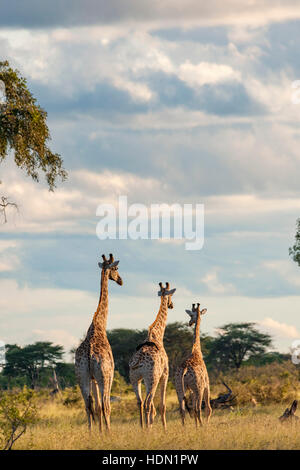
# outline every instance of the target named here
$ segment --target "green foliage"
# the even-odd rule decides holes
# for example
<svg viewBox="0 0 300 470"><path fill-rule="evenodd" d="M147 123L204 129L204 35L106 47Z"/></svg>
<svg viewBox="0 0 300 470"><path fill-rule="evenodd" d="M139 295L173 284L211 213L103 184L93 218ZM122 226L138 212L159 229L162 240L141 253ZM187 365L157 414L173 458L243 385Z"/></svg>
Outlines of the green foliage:
<svg viewBox="0 0 300 470"><path fill-rule="evenodd" d="M13 378L19 376L26 377L29 384L33 389L45 373L46 369L54 365L62 359L63 351L63 347L54 345L50 342L37 342L35 343L21 347L17 345L6 345L6 363L4 367L3 374L5 376Z"/></svg>
<svg viewBox="0 0 300 470"><path fill-rule="evenodd" d="M76 382L75 369L74 363L68 363L60 362L56 364L55 368L59 384L61 388L70 387L76 386Z"/></svg>
<svg viewBox="0 0 300 470"><path fill-rule="evenodd" d="M120 396L129 392L130 388L124 378L119 372L118 370L115 370L111 393L114 395L118 395Z"/></svg>
<svg viewBox="0 0 300 470"><path fill-rule="evenodd" d="M289 253L291 257L292 255L293 260L300 266L300 217L297 221L296 233L295 238L295 242L293 246L294 247L289 248Z"/></svg>
<svg viewBox="0 0 300 470"><path fill-rule="evenodd" d="M107 332L107 336L111 346L114 358L115 364L115 369L129 382L129 361L134 352L137 345L144 341L147 335L147 330L116 329L115 329Z"/></svg>
<svg viewBox="0 0 300 470"><path fill-rule="evenodd" d="M67 388L62 391L63 405L69 407L77 407L77 408L81 407L82 401L82 396L78 385L75 385L77 386Z"/></svg>
<svg viewBox="0 0 300 470"><path fill-rule="evenodd" d="M63 167L63 162L60 155L51 152L48 146L48 142L50 139L50 134L46 123L47 113L39 106L27 87L26 79L22 77L18 71L12 69L7 61L0 63L0 79L5 85L6 102L0 106L0 161L3 161L8 155L11 150L14 155L14 159L17 166L25 170L27 174L36 181L39 181L39 170L45 173L46 180L50 190L54 189L57 178L66 179L67 174Z"/></svg>
<svg viewBox="0 0 300 470"><path fill-rule="evenodd" d="M260 367L268 364L277 363L281 364L288 360L290 360L290 354L283 354L278 352L272 351L273 352L269 352L252 356L246 361L245 360L243 365L252 365Z"/></svg>
<svg viewBox="0 0 300 470"><path fill-rule="evenodd" d="M239 369L245 360L255 356L264 354L271 345L271 338L268 334L264 334L255 329L254 323L229 323L220 328L221 331L217 337L210 342L210 348L208 356L208 362L211 368L213 368L218 371L223 371L232 368Z"/></svg>
<svg viewBox="0 0 300 470"><path fill-rule="evenodd" d="M291 362L291 359L280 363L274 362L261 366L244 366L237 370L229 372L221 377L231 388L236 398L238 405L243 405L251 403L254 399L259 404L267 404L274 403L291 402L299 397L299 368Z"/></svg>
<svg viewBox="0 0 300 470"><path fill-rule="evenodd" d="M34 392L25 388L19 392L2 392L0 395L0 445L3 450L10 450L17 439L19 439L26 431L28 425L35 423L37 420L36 396Z"/></svg>

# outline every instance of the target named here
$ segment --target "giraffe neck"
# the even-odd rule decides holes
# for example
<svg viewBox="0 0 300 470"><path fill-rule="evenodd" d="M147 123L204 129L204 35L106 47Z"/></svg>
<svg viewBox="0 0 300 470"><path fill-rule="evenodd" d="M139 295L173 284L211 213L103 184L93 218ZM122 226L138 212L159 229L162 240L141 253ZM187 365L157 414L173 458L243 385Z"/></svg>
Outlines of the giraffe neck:
<svg viewBox="0 0 300 470"><path fill-rule="evenodd" d="M148 335L147 339L154 342L158 344L163 344L163 339L166 326L168 310L168 297L166 296L162 296L161 299L161 303L159 311L155 320L152 324L148 329Z"/></svg>
<svg viewBox="0 0 300 470"><path fill-rule="evenodd" d="M194 338L192 352L194 353L196 352L201 354L202 355L200 339L200 328L201 316L199 312L197 315L197 319L195 324L194 333Z"/></svg>
<svg viewBox="0 0 300 470"><path fill-rule="evenodd" d="M106 328L108 312L108 280L109 272L103 269L101 275L101 288L99 301L98 306L93 318L93 323L94 329L101 330L101 332L106 334Z"/></svg>

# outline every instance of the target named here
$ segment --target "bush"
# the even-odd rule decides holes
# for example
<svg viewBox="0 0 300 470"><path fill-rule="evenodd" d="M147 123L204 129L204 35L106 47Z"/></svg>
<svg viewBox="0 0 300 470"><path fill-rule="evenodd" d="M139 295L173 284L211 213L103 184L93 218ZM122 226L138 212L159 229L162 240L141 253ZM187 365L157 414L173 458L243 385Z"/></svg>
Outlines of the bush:
<svg viewBox="0 0 300 470"><path fill-rule="evenodd" d="M37 420L36 395L31 389L30 391L25 386L22 391L1 392L0 397L0 445L3 450L10 450L17 439L18 439L26 432L28 425L35 423Z"/></svg>
<svg viewBox="0 0 300 470"><path fill-rule="evenodd" d="M237 404L243 404L249 403L255 399L257 403L266 404L273 403L290 402L297 399L300 391L299 384L299 370L290 360L285 362L268 364L260 367L250 366L243 366L238 370L223 376L222 380L229 385L232 390L234 395L237 395ZM214 393L217 387L212 387ZM220 386L217 391L222 391Z"/></svg>

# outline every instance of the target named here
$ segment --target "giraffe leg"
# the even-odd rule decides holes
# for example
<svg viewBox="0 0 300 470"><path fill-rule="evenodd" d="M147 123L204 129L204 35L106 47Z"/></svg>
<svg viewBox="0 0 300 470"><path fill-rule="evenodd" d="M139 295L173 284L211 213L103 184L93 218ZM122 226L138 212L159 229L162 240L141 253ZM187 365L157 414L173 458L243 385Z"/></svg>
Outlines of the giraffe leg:
<svg viewBox="0 0 300 470"><path fill-rule="evenodd" d="M144 406L145 422L147 428L149 428L152 424L150 419L150 415L152 407L153 405L154 407L153 401L157 387L158 383L158 381L155 383L145 380L146 390L146 397L144 402Z"/></svg>
<svg viewBox="0 0 300 470"><path fill-rule="evenodd" d="M101 393L101 403L102 413L106 427L107 431L111 430L110 429L110 415L111 411L110 400L110 394L113 376L114 368L110 369L106 368L105 369L97 364L93 364L93 375L96 380L98 386Z"/></svg>
<svg viewBox="0 0 300 470"><path fill-rule="evenodd" d="M131 377L131 383L134 391L136 395L137 401L137 405L139 410L140 418L140 425L142 429L144 427L143 410L143 401L141 391L141 381L135 380L134 381Z"/></svg>
<svg viewBox="0 0 300 470"><path fill-rule="evenodd" d="M197 402L196 393L193 393L192 396L192 401L193 413L195 421L196 428L197 427L198 427L197 410Z"/></svg>
<svg viewBox="0 0 300 470"><path fill-rule="evenodd" d="M92 420L95 421L95 415L93 405L93 401L91 393L90 383L90 379L88 379L85 383L81 382L79 384L82 395L84 400L86 413L87 414L88 424L89 431L91 431L92 425Z"/></svg>
<svg viewBox="0 0 300 470"><path fill-rule="evenodd" d="M151 404L150 417L150 425L151 427L154 421L154 419L156 415L156 410L153 400Z"/></svg>
<svg viewBox="0 0 300 470"><path fill-rule="evenodd" d="M209 387L206 387L204 391L204 396L205 406L206 416L207 424L209 423L212 412L212 409L210 403L210 392Z"/></svg>
<svg viewBox="0 0 300 470"><path fill-rule="evenodd" d="M84 399L85 407L86 412L88 421L88 427L91 432L92 426L92 420L95 421L95 416L93 406L93 401L91 393L91 379L89 371L89 361L82 358L78 359L76 358L75 366L75 370L77 381L79 385L83 399Z"/></svg>
<svg viewBox="0 0 300 470"><path fill-rule="evenodd" d="M110 398L111 382L109 379L109 382L104 381L102 393L102 410L106 427L107 431L110 431L110 417L111 411Z"/></svg>
<svg viewBox="0 0 300 470"><path fill-rule="evenodd" d="M101 402L99 394L99 388L97 383L94 379L92 382L92 389L96 405L96 414L98 415L99 423L99 428L100 434L102 431L102 411Z"/></svg>
<svg viewBox="0 0 300 470"><path fill-rule="evenodd" d="M183 427L185 423L185 393L183 387L184 383L183 381L184 379L182 370L179 370L176 374L175 379L175 383L176 391L179 403L180 413L182 423Z"/></svg>
<svg viewBox="0 0 300 470"><path fill-rule="evenodd" d="M161 379L160 387L161 397L160 404L160 408L161 418L164 429L165 431L167 427L166 424L166 391L168 379L168 371L166 371L163 375Z"/></svg>
<svg viewBox="0 0 300 470"><path fill-rule="evenodd" d="M203 425L202 418L202 407L203 393L203 389L200 389L198 395L196 399L196 422L198 419L198 421L201 427Z"/></svg>

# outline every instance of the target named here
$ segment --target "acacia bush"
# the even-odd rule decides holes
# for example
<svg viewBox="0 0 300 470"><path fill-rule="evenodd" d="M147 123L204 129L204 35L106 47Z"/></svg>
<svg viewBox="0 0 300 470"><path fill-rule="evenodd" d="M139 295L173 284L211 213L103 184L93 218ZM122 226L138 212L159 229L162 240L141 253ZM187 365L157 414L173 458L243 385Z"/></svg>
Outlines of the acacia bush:
<svg viewBox="0 0 300 470"><path fill-rule="evenodd" d="M233 371L221 377L229 385L232 390L234 395L237 395L237 404L243 404L250 403L254 398L257 403L262 404L289 402L299 398L300 394L300 388L299 377L300 369L290 361L268 364L260 367L250 366L243 366L237 371ZM217 391L223 391L223 385L212 384L212 390L215 395Z"/></svg>
<svg viewBox="0 0 300 470"><path fill-rule="evenodd" d="M0 394L0 445L2 450L11 450L14 444L26 431L29 425L36 423L37 419L37 397L34 391L24 387L22 391L5 391Z"/></svg>

